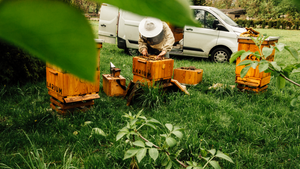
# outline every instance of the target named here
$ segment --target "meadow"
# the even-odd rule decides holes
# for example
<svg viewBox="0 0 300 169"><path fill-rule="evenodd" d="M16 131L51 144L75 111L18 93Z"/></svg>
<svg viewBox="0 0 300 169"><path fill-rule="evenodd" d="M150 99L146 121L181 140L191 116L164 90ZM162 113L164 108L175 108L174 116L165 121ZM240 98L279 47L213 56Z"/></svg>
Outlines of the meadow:
<svg viewBox="0 0 300 169"><path fill-rule="evenodd" d="M182 92L171 92L159 97L162 101L150 107L142 107L140 101L135 101L131 106L126 106L126 100L119 97L109 97L102 91L102 76L100 86L100 99L95 100L95 104L92 109L83 113L78 112L65 116L60 115L50 109L50 103L45 80L34 84L7 86L0 86L0 162L12 168L29 168L25 161L30 162L30 152L39 151L44 162L51 168L68 168L69 163L78 168L129 168L130 159L123 160L125 150L130 146L121 141L116 141L117 132L126 125L123 115L130 112L136 114L143 108L143 116L152 117L164 124L169 123L185 128L184 135L179 147L183 149L178 159L185 161L195 157L191 154L196 154L200 152L200 147L207 149L215 148L229 155L235 163L233 164L223 160L218 160L222 168L235 168L239 169L250 168L300 168L300 116L299 107L293 107L290 103L293 98L300 96L300 89L293 84L287 83L285 88L280 90L276 87L273 77L267 91L259 94L243 92L227 87L214 90L208 88L215 83L221 83L227 85L235 85L235 64L223 63L214 63L206 59L190 57L179 57L171 56L174 60L174 68L185 66L193 66L204 70L203 81L195 86L187 86L190 95L186 95ZM101 52L100 70L101 74L109 74L109 62L121 69L121 75L125 77L127 85L133 77L132 70L132 56L125 54L123 50L118 49L116 45L104 43ZM298 49L300 45L299 37L300 31L292 30L256 29L260 32L273 36L280 36L279 42L292 46ZM160 156L155 163L147 157L139 164L140 168L162 168ZM286 52L276 54L275 61L282 63L288 63L297 62ZM148 129L142 134L154 140L158 131ZM106 137L99 135L91 135L92 129L98 127L106 133ZM299 74L289 76L295 82L300 83ZM97 22L91 22L96 35L97 27ZM30 138L36 149L32 147L26 135Z"/></svg>

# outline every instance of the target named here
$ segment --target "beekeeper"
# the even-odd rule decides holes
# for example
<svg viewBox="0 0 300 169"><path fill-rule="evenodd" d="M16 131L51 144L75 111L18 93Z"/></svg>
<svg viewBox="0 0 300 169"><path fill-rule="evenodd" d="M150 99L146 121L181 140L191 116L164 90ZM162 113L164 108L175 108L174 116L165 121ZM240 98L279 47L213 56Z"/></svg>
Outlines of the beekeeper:
<svg viewBox="0 0 300 169"><path fill-rule="evenodd" d="M146 56L151 55L157 55L156 59L161 59L164 57L169 58L169 53L171 50L175 41L173 34L167 23L161 21L161 20L154 18L147 17L142 20L139 25L139 51L142 55Z"/></svg>

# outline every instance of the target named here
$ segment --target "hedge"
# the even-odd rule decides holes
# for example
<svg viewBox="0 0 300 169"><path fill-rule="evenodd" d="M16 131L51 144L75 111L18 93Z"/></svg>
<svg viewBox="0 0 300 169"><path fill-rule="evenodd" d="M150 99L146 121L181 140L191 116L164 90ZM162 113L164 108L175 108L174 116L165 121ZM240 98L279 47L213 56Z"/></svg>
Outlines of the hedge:
<svg viewBox="0 0 300 169"><path fill-rule="evenodd" d="M272 19L268 20L262 19L249 19L251 20L243 19L234 19L235 22L239 25L245 27L261 28L265 28L284 29L297 29L298 31L300 24L300 20L298 19L297 19L290 21L283 19Z"/></svg>
<svg viewBox="0 0 300 169"><path fill-rule="evenodd" d="M45 62L42 61L34 57L33 57L19 48L0 41L0 60L1 58L0 65L0 84L4 85L20 83L18 84L24 84L27 82L33 82L33 83L45 78L46 74L45 67L46 67Z"/></svg>

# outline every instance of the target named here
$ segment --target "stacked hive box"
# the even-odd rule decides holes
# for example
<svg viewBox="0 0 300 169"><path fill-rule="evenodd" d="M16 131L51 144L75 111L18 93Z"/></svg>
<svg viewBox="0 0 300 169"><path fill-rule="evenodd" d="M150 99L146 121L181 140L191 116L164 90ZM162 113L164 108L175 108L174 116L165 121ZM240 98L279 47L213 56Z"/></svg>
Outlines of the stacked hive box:
<svg viewBox="0 0 300 169"><path fill-rule="evenodd" d="M203 71L203 69L193 69L195 70L180 68L176 68L178 69L174 69L174 79L176 80L180 83L186 85L196 85L200 82L202 81Z"/></svg>
<svg viewBox="0 0 300 169"><path fill-rule="evenodd" d="M171 79L173 74L173 70L174 60L169 58L161 60L152 60L142 57L133 57L133 74L134 74L133 78L133 82L138 82L136 81L152 83L152 81L165 81L169 82Z"/></svg>
<svg viewBox="0 0 300 169"><path fill-rule="evenodd" d="M50 99L51 103L50 104L51 108L63 114L68 110L76 108L86 108L94 104L94 99L100 98L98 94L100 85L100 71L99 67L100 63L100 48L102 48L102 40L96 40L98 52L97 57L98 60L97 65L95 79L95 83L86 82L72 75L53 65L47 64L46 71L46 79L47 83L48 93L51 97Z"/></svg>
<svg viewBox="0 0 300 169"><path fill-rule="evenodd" d="M241 70L246 66L237 66L241 61L240 56L236 61L236 72L235 70L236 76L236 81L234 82L238 83L238 88L242 89L251 90L257 92L264 90L268 87L267 84L269 84L271 76L270 73L266 73L262 72L260 74L258 67L255 70L251 67L245 77L243 78L240 77L240 74ZM257 47L252 39L247 37L239 37L238 40L238 51L242 50L254 52L259 51L258 47ZM267 47L274 46L278 41L279 37L269 37L263 42L261 47ZM271 55L266 58L269 61L273 61L275 53L275 49L274 49ZM250 55L244 60L255 60L259 61L255 56L251 55Z"/></svg>

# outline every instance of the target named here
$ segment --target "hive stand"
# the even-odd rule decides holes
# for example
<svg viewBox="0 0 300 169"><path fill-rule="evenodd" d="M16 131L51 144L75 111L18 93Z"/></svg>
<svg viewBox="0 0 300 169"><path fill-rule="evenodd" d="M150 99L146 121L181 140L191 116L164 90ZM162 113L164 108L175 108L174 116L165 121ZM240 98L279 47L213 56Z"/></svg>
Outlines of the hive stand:
<svg viewBox="0 0 300 169"><path fill-rule="evenodd" d="M97 63L95 79L95 83L91 83L80 79L53 65L47 63L46 68L46 79L47 83L48 93L51 97L50 98L50 107L59 113L64 115L68 112L72 112L75 110L79 110L84 111L90 108L94 103L94 99L100 98L98 92L99 94L100 82L100 49L104 40L96 39L97 47Z"/></svg>

